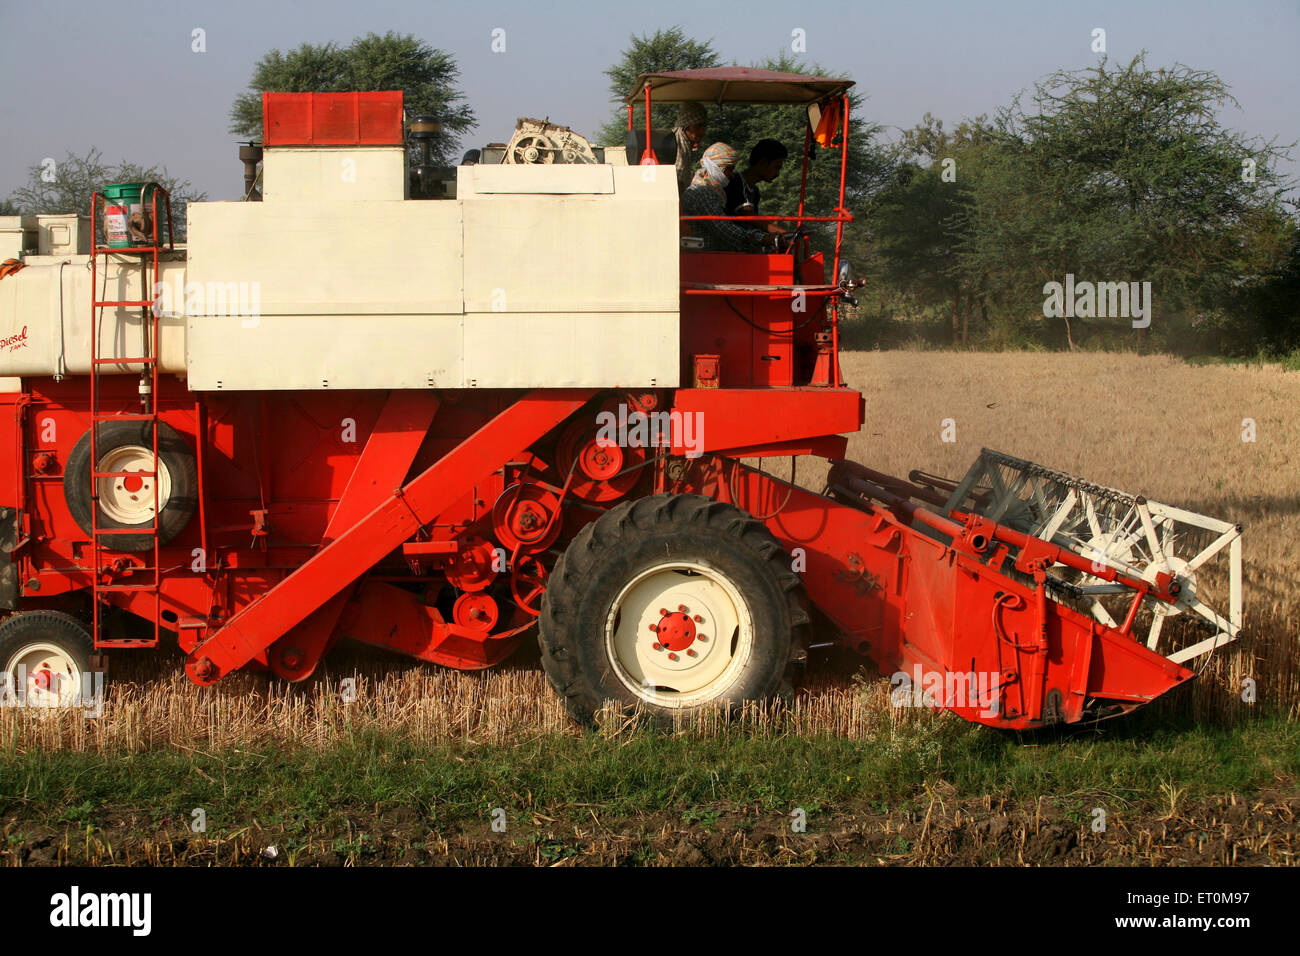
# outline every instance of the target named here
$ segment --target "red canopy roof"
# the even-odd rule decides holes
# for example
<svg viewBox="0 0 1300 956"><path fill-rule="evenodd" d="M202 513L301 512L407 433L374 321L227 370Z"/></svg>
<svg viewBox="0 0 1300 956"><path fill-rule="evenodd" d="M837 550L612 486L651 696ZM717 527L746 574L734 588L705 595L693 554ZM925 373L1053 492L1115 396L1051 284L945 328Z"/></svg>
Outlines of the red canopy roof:
<svg viewBox="0 0 1300 956"><path fill-rule="evenodd" d="M839 94L855 84L850 80L742 67L720 67L704 69L641 74L625 102L632 102L643 95L644 88L650 86L652 101L656 103L676 103L691 102L714 103L806 104Z"/></svg>

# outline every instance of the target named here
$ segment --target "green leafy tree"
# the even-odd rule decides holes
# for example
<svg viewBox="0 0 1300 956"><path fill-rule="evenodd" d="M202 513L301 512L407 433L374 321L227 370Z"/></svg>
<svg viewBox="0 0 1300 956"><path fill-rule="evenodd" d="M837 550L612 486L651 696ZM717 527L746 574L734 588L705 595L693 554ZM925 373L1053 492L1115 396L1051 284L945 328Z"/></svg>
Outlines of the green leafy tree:
<svg viewBox="0 0 1300 956"><path fill-rule="evenodd" d="M1212 73L1183 67L1149 69L1141 55L1117 68L1103 60L1098 66L1076 72L1058 71L1036 85L1026 109L1019 98L999 112L992 136L997 148L976 185L959 256L967 276L995 277L1002 306L1020 310L1041 309L1043 284L1072 273L1082 280L1152 282L1155 322L1193 311L1250 277L1246 273L1268 267L1250 254L1252 224L1278 215L1287 186L1275 166L1287 152L1272 141L1246 137L1225 127L1218 114L1226 106L1237 106L1223 81ZM1066 342L1074 348L1073 329L1065 318Z"/></svg>
<svg viewBox="0 0 1300 956"><path fill-rule="evenodd" d="M1250 230L1251 248L1260 251L1254 258L1268 260L1269 266L1259 269L1254 260L1241 270L1250 270L1252 277L1230 290L1216 313L1199 318L1210 325L1217 350L1228 354L1253 355L1261 352L1277 356L1292 355L1300 358L1300 225L1293 212L1291 216L1278 216L1258 223Z"/></svg>
<svg viewBox="0 0 1300 956"><path fill-rule="evenodd" d="M273 49L256 63L248 91L236 96L230 112L230 132L250 140L262 139L262 92L369 92L389 90L403 90L405 109L412 115L431 114L441 122L441 133L431 141L435 164L454 165L459 161L458 146L460 136L477 126L473 111L464 101L463 93L455 86L460 72L452 55L433 48L413 36L389 32L382 36L371 33L353 40L346 48L333 43L318 45L306 43L286 53Z"/></svg>
<svg viewBox="0 0 1300 956"><path fill-rule="evenodd" d="M653 34L632 35L628 48L623 51L621 60L603 73L610 79L611 100L618 104L610 121L601 129L599 136L603 144L623 144L627 128L627 115L624 100L632 91L637 78L644 73L710 68L720 65L719 55L712 47L712 40L700 42L688 37L679 26L658 31ZM652 124L654 128L671 128L674 124L677 105L652 106ZM638 122L645 123L638 104Z"/></svg>
<svg viewBox="0 0 1300 956"><path fill-rule="evenodd" d="M963 121L952 131L945 130L942 121L927 113L921 123L901 135L892 182L878 194L871 206L866 224L872 237L872 276L924 307L950 307L953 344L968 345L972 310L978 306L981 316L987 312L983 298L983 276L973 277L959 268L957 252L972 202L973 184L982 173L992 134L985 116Z"/></svg>
<svg viewBox="0 0 1300 956"><path fill-rule="evenodd" d="M172 213L175 219L175 237L179 242L186 237L186 207L189 202L207 200L207 194L194 189L190 182L170 175L165 167L148 166L123 161L113 164L105 162L99 149L91 148L83 155L67 154L63 160L52 165L40 164L30 167L27 183L12 194L11 201L23 214L89 213L92 194L109 184L156 181L170 193Z"/></svg>

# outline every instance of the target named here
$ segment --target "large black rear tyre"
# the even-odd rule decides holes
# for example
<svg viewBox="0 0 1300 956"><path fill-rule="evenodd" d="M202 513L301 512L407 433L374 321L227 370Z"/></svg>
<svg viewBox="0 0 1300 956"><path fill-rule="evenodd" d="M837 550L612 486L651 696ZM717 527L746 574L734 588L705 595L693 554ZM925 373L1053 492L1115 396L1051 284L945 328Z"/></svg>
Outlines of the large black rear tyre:
<svg viewBox="0 0 1300 956"><path fill-rule="evenodd" d="M803 654L809 620L801 582L784 550L762 523L733 506L695 495L657 495L620 504L578 533L549 577L538 629L545 673L575 719L589 724L610 701L624 711L640 706L660 723L707 707L767 700L789 689L789 669Z"/></svg>

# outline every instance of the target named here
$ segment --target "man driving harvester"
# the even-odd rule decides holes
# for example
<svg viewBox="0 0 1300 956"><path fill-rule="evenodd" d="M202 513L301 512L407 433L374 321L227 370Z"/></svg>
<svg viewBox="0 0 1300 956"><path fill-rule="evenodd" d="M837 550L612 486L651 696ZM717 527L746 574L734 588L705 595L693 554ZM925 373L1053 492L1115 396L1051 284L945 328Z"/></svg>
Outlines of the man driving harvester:
<svg viewBox="0 0 1300 956"><path fill-rule="evenodd" d="M732 214L726 211L728 185L735 179L736 149L724 143L715 143L705 151L698 170L682 197L683 212L689 216L720 216ZM693 231L704 239L705 251L727 251L752 252L775 251L780 237L784 232L778 229L774 234L732 221L720 220L698 220L691 223Z"/></svg>
<svg viewBox="0 0 1300 956"><path fill-rule="evenodd" d="M727 186L725 211L727 215L742 216L759 216L761 196L759 184L774 181L780 173L788 153L786 146L774 139L762 139L751 150L747 168L739 174L732 176ZM780 223L767 222L744 226L772 234L781 234L786 231Z"/></svg>

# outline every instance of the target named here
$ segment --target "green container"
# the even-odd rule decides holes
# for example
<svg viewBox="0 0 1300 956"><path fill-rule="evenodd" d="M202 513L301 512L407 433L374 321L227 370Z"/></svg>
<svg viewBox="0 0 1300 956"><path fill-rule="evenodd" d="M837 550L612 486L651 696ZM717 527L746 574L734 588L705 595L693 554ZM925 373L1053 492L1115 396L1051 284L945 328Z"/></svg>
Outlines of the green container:
<svg viewBox="0 0 1300 956"><path fill-rule="evenodd" d="M132 214L151 212L153 197L158 187L156 183L126 183L104 186L104 205L105 232L109 248L125 248L151 245L151 240L132 239L129 230L129 221Z"/></svg>

